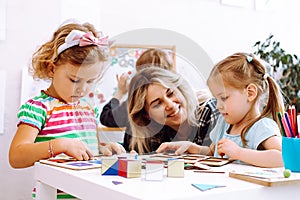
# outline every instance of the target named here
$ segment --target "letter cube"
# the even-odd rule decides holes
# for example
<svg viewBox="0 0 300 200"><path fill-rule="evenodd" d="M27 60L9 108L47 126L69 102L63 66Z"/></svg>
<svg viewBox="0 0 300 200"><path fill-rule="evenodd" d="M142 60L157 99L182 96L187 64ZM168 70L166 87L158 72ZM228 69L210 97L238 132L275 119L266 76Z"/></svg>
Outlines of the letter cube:
<svg viewBox="0 0 300 200"><path fill-rule="evenodd" d="M145 176L145 180L153 180L158 181L163 179L164 167L164 163L162 161L148 160L146 162Z"/></svg>
<svg viewBox="0 0 300 200"><path fill-rule="evenodd" d="M141 176L141 161L139 160L133 160L123 159L119 159L119 164L118 175L127 178L136 178Z"/></svg>
<svg viewBox="0 0 300 200"><path fill-rule="evenodd" d="M101 174L104 175L118 175L118 158L116 157L103 157L102 159Z"/></svg>
<svg viewBox="0 0 300 200"><path fill-rule="evenodd" d="M168 159L168 163L167 176L170 177L184 177L184 160L182 159L170 159L169 161Z"/></svg>

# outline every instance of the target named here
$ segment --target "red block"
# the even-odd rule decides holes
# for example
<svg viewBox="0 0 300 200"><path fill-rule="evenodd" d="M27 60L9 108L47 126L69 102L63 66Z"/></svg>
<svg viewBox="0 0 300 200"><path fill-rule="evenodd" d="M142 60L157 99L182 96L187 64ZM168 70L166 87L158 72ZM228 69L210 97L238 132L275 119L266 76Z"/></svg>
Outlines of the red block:
<svg viewBox="0 0 300 200"><path fill-rule="evenodd" d="M141 175L141 161L137 160L131 160L123 159L119 159L118 175L127 178L131 178L140 177Z"/></svg>

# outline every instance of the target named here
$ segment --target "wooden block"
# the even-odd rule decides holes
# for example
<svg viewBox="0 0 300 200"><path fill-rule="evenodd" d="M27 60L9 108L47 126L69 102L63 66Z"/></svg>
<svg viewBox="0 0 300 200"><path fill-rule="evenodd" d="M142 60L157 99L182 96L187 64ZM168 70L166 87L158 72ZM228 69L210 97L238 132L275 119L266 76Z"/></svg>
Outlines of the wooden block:
<svg viewBox="0 0 300 200"><path fill-rule="evenodd" d="M164 165L163 161L159 161L150 160L146 161L145 178L146 180L150 180L159 181L163 179Z"/></svg>
<svg viewBox="0 0 300 200"><path fill-rule="evenodd" d="M141 176L141 161L139 160L135 160L119 159L119 162L118 175L127 178L136 178Z"/></svg>
<svg viewBox="0 0 300 200"><path fill-rule="evenodd" d="M101 174L104 175L118 175L118 158L116 157L103 157L102 159L102 163Z"/></svg>
<svg viewBox="0 0 300 200"><path fill-rule="evenodd" d="M184 177L184 160L182 159L172 159L174 160L169 160L168 163L167 176L170 177Z"/></svg>

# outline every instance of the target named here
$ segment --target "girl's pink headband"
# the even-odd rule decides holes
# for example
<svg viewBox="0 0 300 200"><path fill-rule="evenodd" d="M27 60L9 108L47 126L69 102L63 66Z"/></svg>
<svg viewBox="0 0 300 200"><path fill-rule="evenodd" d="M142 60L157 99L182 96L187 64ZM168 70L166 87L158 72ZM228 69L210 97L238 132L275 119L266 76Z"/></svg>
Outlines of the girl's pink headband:
<svg viewBox="0 0 300 200"><path fill-rule="evenodd" d="M58 55L67 49L77 45L82 46L80 47L85 46L96 45L103 48L107 47L110 45L108 40L108 36L101 38L96 38L93 34L92 32L86 32L88 33L78 30L72 30L67 36L65 39L65 43L58 47L58 50L57 55Z"/></svg>

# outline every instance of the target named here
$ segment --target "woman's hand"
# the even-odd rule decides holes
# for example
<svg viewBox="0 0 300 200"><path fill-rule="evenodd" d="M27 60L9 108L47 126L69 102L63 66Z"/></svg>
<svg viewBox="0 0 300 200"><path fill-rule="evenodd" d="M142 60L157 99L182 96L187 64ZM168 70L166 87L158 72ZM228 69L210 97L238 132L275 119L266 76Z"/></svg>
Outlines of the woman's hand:
<svg viewBox="0 0 300 200"><path fill-rule="evenodd" d="M189 150L193 143L189 141L178 141L174 142L168 142L162 143L156 151L158 153L165 153L170 150L171 150L175 151L175 155L179 155L184 153L185 152Z"/></svg>
<svg viewBox="0 0 300 200"><path fill-rule="evenodd" d="M125 153L126 151L123 146L118 143L114 142L102 143L104 142L100 143L99 148L100 152L104 154L106 156L110 156L114 153L118 154L118 155L122 153Z"/></svg>

